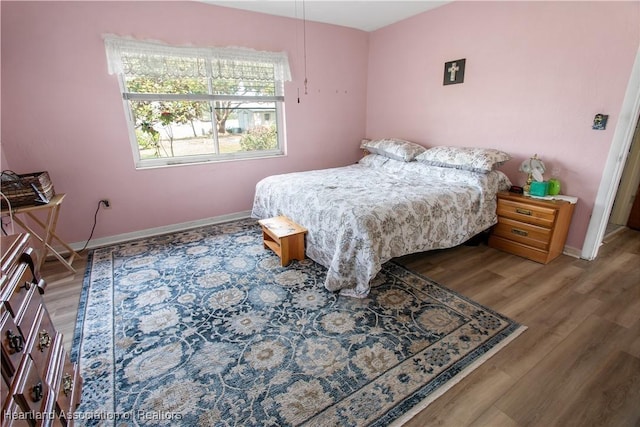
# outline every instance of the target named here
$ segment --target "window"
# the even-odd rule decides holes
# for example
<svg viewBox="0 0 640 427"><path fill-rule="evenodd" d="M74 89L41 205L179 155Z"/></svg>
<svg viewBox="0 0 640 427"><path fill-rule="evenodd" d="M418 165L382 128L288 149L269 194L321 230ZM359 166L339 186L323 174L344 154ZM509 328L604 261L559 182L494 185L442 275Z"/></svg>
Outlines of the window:
<svg viewBox="0 0 640 427"><path fill-rule="evenodd" d="M284 155L284 81L291 80L286 52L262 52L241 48L211 48L177 47L151 42L144 42L106 35L105 42L110 73L119 77L135 162L138 168L210 161L276 156Z"/></svg>

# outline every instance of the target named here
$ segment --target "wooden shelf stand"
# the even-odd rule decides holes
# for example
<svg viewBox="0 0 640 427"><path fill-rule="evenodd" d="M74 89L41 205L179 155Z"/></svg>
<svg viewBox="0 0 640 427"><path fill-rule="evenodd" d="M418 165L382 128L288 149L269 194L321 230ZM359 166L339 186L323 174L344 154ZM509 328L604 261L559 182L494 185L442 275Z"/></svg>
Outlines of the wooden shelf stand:
<svg viewBox="0 0 640 427"><path fill-rule="evenodd" d="M273 250L281 259L281 265L285 266L289 264L291 260L304 260L305 256L305 246L304 237L307 232L306 228L302 227L285 216L280 216L257 221L261 226L263 234L263 241L264 247Z"/></svg>

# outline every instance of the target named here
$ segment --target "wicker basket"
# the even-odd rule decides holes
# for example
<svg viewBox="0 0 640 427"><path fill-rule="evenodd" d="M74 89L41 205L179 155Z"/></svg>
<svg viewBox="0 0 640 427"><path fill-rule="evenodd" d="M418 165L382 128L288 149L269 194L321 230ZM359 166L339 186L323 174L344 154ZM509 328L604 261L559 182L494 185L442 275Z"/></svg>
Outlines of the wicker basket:
<svg viewBox="0 0 640 427"><path fill-rule="evenodd" d="M2 171L1 190L4 195L9 201L12 208L23 206L35 205L42 202L38 194L34 189L32 183L42 195L49 201L55 194L54 188L47 171L24 174L16 174L10 171ZM2 209L7 208L5 199L1 197Z"/></svg>

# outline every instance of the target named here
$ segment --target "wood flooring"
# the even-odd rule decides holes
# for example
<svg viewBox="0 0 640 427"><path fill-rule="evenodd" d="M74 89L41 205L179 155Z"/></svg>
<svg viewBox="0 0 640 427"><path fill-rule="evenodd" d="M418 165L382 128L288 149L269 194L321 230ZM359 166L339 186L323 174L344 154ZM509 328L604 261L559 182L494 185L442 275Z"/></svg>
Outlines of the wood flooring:
<svg viewBox="0 0 640 427"><path fill-rule="evenodd" d="M605 241L596 260L586 261L563 255L546 266L490 248L483 244L416 254L397 259L401 264L442 284L527 326L528 330L469 375L407 423L408 427L431 426L640 426L640 232L626 228ZM71 276L55 261L46 262L42 272L49 284L44 297L56 328L65 335L65 347L70 351L86 259L73 262L79 273Z"/></svg>

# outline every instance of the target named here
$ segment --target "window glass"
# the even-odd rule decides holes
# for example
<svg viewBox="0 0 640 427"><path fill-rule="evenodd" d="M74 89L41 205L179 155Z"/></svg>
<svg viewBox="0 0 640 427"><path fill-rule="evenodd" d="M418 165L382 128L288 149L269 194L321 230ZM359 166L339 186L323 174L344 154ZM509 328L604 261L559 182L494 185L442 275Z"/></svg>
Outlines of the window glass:
<svg viewBox="0 0 640 427"><path fill-rule="evenodd" d="M151 167L176 164L284 155L284 79L290 80L286 55L282 53L258 52L246 49L211 48L207 49L173 47L108 37L105 41L110 71L119 76L131 137L134 157L137 167Z"/></svg>

